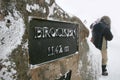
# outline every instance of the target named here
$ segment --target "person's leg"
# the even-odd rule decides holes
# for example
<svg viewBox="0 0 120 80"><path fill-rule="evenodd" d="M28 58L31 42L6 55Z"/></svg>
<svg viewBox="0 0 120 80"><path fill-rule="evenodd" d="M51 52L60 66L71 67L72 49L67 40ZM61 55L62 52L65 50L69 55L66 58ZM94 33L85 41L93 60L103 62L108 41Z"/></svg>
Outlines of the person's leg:
<svg viewBox="0 0 120 80"><path fill-rule="evenodd" d="M107 69L106 68L108 59L107 54L106 42L105 38L103 38L102 51L101 49L102 59L102 75L108 75Z"/></svg>
<svg viewBox="0 0 120 80"><path fill-rule="evenodd" d="M108 58L107 55L107 49L101 51L102 55L102 65L107 65Z"/></svg>
<svg viewBox="0 0 120 80"><path fill-rule="evenodd" d="M105 51L102 51L102 75L108 75L107 68L106 70L107 63L107 59L108 61L107 56L107 50L103 50Z"/></svg>

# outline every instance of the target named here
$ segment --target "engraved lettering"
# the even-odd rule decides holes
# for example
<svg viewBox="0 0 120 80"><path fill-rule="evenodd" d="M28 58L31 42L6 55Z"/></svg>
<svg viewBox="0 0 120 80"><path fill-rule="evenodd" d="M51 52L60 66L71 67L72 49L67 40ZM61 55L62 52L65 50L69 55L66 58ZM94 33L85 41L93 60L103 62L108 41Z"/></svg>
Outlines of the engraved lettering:
<svg viewBox="0 0 120 80"><path fill-rule="evenodd" d="M52 28L44 27L35 27L35 33L34 37L39 39L40 38L48 38L61 37L68 37L66 38L71 37L74 39L76 35L76 30L74 29L58 28L56 28L50 27Z"/></svg>
<svg viewBox="0 0 120 80"><path fill-rule="evenodd" d="M59 54L66 52L69 52L69 46L66 46L59 45L55 46L52 46L48 47L48 56L51 56Z"/></svg>

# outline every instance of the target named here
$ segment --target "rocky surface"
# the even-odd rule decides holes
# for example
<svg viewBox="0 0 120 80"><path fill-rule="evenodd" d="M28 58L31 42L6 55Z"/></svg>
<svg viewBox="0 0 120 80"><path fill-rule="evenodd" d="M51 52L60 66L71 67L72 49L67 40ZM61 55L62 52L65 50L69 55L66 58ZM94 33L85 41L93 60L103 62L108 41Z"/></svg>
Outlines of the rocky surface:
<svg viewBox="0 0 120 80"><path fill-rule="evenodd" d="M88 59L86 55L89 50L89 49L88 45L86 41L86 37L88 37L89 33L88 29L87 29L78 17L72 16L67 13L62 9L55 3L55 0L0 0L0 79L3 80L31 80L29 79L36 80L56 80L71 70L72 72L71 76L71 80L85 80L86 77L85 76L87 72L84 70L87 70L88 63L89 63L87 59ZM78 38L79 46L79 52L76 54L63 58L35 67L29 64L28 42L28 36L29 18L32 17L37 17L43 19L59 21L70 22L79 24L79 40Z"/></svg>

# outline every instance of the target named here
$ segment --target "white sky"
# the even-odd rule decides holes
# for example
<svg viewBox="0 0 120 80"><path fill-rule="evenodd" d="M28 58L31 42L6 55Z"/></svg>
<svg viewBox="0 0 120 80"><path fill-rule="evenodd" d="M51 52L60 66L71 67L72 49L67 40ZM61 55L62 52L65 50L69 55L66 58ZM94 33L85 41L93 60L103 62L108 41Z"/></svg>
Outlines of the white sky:
<svg viewBox="0 0 120 80"><path fill-rule="evenodd" d="M112 22L112 26L110 27L114 27L113 32L115 32L117 35L119 32L118 30L117 32L119 25L120 27L120 8L119 10L120 6L120 0L56 0L57 4L61 7L68 13L72 14L78 17L84 22L85 19L86 21L88 22L84 24L89 28L89 25L93 22L98 18L102 17L102 16L106 15L110 17Z"/></svg>

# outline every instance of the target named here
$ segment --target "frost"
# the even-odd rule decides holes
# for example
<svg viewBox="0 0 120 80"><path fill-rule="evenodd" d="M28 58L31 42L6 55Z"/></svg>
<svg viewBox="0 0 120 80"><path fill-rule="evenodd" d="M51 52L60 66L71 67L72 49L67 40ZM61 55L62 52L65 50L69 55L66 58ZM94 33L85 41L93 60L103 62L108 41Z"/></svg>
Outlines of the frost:
<svg viewBox="0 0 120 80"><path fill-rule="evenodd" d="M101 75L101 57L100 50L96 49L96 48L89 40L88 38L87 41L88 45L89 43L89 50L86 54L85 52L83 56L82 54L82 57L79 63L79 71L78 72L82 75L84 80L89 80L87 79L92 80L98 80ZM83 43L80 44L83 45Z"/></svg>
<svg viewBox="0 0 120 80"><path fill-rule="evenodd" d="M22 48L24 49L28 49L28 41L24 44L23 44Z"/></svg>
<svg viewBox="0 0 120 80"><path fill-rule="evenodd" d="M75 51L75 54L79 54L78 50L76 53Z"/></svg>
<svg viewBox="0 0 120 80"><path fill-rule="evenodd" d="M0 79L3 79L3 80L16 80L16 75L15 74L18 72L16 70L15 71L13 66L15 66L15 64L14 63L10 63L10 61L2 63L4 64L4 66L7 66L1 69L1 71L0 71ZM6 64L6 65L5 65Z"/></svg>
<svg viewBox="0 0 120 80"><path fill-rule="evenodd" d="M6 80L15 80L16 69L15 71L14 67L15 69L15 63L11 62L8 60L8 56L11 54L12 50L15 50L13 49L17 48L17 46L21 44L22 38L23 35L25 30L24 25L25 27L24 20L23 21L22 17L18 11L14 10L13 12L14 12L13 14L9 13L4 19L3 21L0 21L0 55L1 65L3 65L3 67L0 72L0 79ZM14 76L14 79L13 78Z"/></svg>
<svg viewBox="0 0 120 80"><path fill-rule="evenodd" d="M82 67L82 61L79 61L79 69L83 68ZM77 71L80 72L80 70Z"/></svg>
<svg viewBox="0 0 120 80"><path fill-rule="evenodd" d="M30 69L34 69L39 67L39 65L34 65L30 64Z"/></svg>
<svg viewBox="0 0 120 80"><path fill-rule="evenodd" d="M48 2L46 3L50 4L50 0L45 0L45 2Z"/></svg>
<svg viewBox="0 0 120 80"><path fill-rule="evenodd" d="M98 80L101 74L101 55L99 50L95 48L95 46L89 41L87 41L89 45L90 49L87 56L88 56L88 62L91 62L89 63L90 65L86 68L88 69L88 73L93 77L93 80Z"/></svg>
<svg viewBox="0 0 120 80"><path fill-rule="evenodd" d="M35 4L31 5L27 4L26 6L26 10L29 12L32 12L32 10L39 10L40 8L38 4Z"/></svg>
<svg viewBox="0 0 120 80"><path fill-rule="evenodd" d="M43 11L43 13L46 13L46 8L44 8Z"/></svg>
<svg viewBox="0 0 120 80"><path fill-rule="evenodd" d="M51 21L52 20L54 19L49 17L54 14L54 9L56 6L55 2L53 5L49 7L49 13L48 17Z"/></svg>
<svg viewBox="0 0 120 80"><path fill-rule="evenodd" d="M22 37L24 33L24 29L25 31L24 26L24 22L22 18L18 15L15 15L16 18L13 18L11 14L9 12L9 15L5 17L5 21L1 21L0 24L1 28L0 29L0 52L1 50L0 55L0 59L6 58L6 54L7 56L10 52L11 53L12 50L17 47L17 44L18 46L21 42ZM12 21L9 23L5 22L8 20ZM6 25L8 24L10 24L8 28ZM17 14L17 12L13 13L16 14Z"/></svg>

